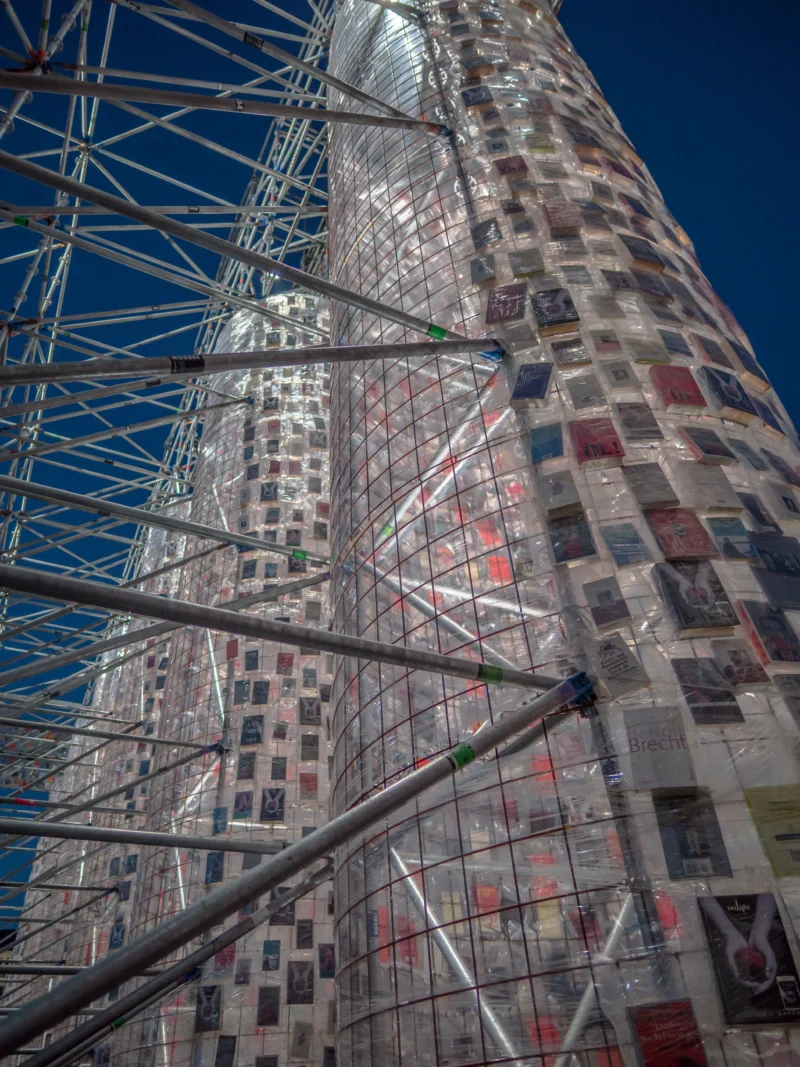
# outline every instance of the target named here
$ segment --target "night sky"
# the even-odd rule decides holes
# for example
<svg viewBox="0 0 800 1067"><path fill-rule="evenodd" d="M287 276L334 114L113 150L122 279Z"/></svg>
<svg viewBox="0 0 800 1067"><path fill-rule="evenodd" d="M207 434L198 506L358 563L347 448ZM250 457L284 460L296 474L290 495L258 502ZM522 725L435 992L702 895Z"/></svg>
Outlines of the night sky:
<svg viewBox="0 0 800 1067"><path fill-rule="evenodd" d="M694 243L702 269L750 337L754 349L796 425L800 425L800 379L797 374L793 317L798 305L800 226L797 191L800 88L796 75L800 37L800 6L793 0L764 0L756 5L737 0L605 0L565 0L559 18L659 186L668 206Z"/></svg>

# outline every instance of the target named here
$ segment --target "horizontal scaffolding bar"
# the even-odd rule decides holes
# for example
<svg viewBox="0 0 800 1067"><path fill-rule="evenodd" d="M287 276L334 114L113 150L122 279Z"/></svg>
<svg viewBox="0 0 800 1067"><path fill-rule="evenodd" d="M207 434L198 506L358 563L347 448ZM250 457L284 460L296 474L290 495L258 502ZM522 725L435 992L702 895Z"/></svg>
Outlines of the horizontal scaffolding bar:
<svg viewBox="0 0 800 1067"><path fill-rule="evenodd" d="M162 232L220 255L223 259L242 263L310 291L315 292L403 326L437 340L463 339L458 333L334 284L285 263L200 230L91 186L0 150L0 167L68 194L106 207ZM28 219L18 216L14 220L26 227ZM187 286L196 288L196 283L189 279L183 279ZM74 242L78 240L64 233L64 238ZM54 230L52 235L58 240L59 230ZM43 228L38 224L33 224L37 231Z"/></svg>
<svg viewBox="0 0 800 1067"><path fill-rule="evenodd" d="M151 744L200 750L204 749L205 745L140 734L132 734L76 727L67 725L52 725L48 723L0 717L0 726L11 726L18 728L37 730L44 730L60 734L84 736L114 740L144 742ZM139 721L135 726L142 726L145 722ZM42 664L42 669L46 669L46 664ZM0 675L0 683L4 679Z"/></svg>
<svg viewBox="0 0 800 1067"><path fill-rule="evenodd" d="M449 779L474 760L487 755L511 737L531 727L549 713L591 693L591 685L583 673L560 682L548 692L476 732L467 743L461 743L350 810L288 847L284 852L223 885L102 960L91 969L67 979L51 991L33 1001L0 1026L0 1055L9 1053L24 1042L56 1026L108 990L203 933L260 896L282 884L375 824L380 824L432 786Z"/></svg>
<svg viewBox="0 0 800 1067"><path fill-rule="evenodd" d="M6 476L0 474L0 491L53 503L59 503L69 508L95 513L102 516L116 516L141 525L185 533L203 539L297 558L298 550L263 541L255 537L239 534L234 531L223 530L145 510L87 496ZM322 564L328 563L327 558L308 551L302 558Z"/></svg>
<svg viewBox="0 0 800 1067"><path fill-rule="evenodd" d="M0 71L0 88L118 101L164 105L259 116L270 116L296 120L317 121L416 130L442 136L449 134L449 130L440 124L406 117L380 115L274 103L261 100L245 99L240 96L212 96L178 90L161 89L76 80L49 75L45 77L23 73Z"/></svg>
<svg viewBox="0 0 800 1067"><path fill-rule="evenodd" d="M159 382L235 370L361 361L362 360L454 356L474 352L496 361L502 356L502 350L497 342L489 339L465 339L457 341L398 342L393 344L331 347L320 346L200 355L152 356L136 359L106 357L97 359L40 364L7 365L0 367L0 387L47 382L159 375Z"/></svg>
<svg viewBox="0 0 800 1067"><path fill-rule="evenodd" d="M215 608L82 580L57 576L23 567L0 564L0 586L46 599L61 600L126 612L143 617L168 620L184 626L193 626L291 645L314 648L320 651L372 661L388 663L408 669L479 681L485 684L505 684L526 689L549 689L558 684L559 680L517 670L496 667L477 660L469 660L346 635L301 625L280 622L239 613L223 608ZM0 478L0 489L11 479Z"/></svg>
<svg viewBox="0 0 800 1067"><path fill-rule="evenodd" d="M303 216L327 216L328 210L327 206L317 205L308 206L278 205L238 205L196 204L194 205L146 205L150 210L164 214L231 214L258 215L289 214ZM51 205L31 205L19 206L17 210L28 216L35 217L82 216L115 214L107 208L89 204L82 204L66 207L55 207ZM62 323L77 318L90 318L90 313L63 316L57 320ZM108 312L99 312L100 316Z"/></svg>
<svg viewBox="0 0 800 1067"><path fill-rule="evenodd" d="M202 850L267 855L273 855L283 850L286 846L283 842L243 841L221 836L214 836L119 829L69 823L36 822L32 824L33 830L30 836L86 841L98 841L131 845L150 845L160 847L192 848ZM19 833L20 820L0 816L0 833Z"/></svg>
<svg viewBox="0 0 800 1067"><path fill-rule="evenodd" d="M35 889L40 890L67 891L92 891L97 892L102 891L107 887L101 886L93 886L50 883L41 883ZM17 888L24 890L28 888L28 882L24 881L6 880L0 879L0 889Z"/></svg>
<svg viewBox="0 0 800 1067"><path fill-rule="evenodd" d="M18 962L0 963L0 977L7 974L51 976L64 976L78 974L87 969L86 967L73 966L44 962L40 963L34 962ZM142 976L155 976L163 973L161 969L150 969L141 972Z"/></svg>

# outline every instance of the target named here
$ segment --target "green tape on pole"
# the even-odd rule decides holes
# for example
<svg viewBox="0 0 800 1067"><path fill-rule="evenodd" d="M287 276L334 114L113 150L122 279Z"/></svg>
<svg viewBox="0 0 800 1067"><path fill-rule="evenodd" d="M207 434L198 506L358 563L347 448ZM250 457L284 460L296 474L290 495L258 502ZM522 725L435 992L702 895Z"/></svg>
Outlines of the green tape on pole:
<svg viewBox="0 0 800 1067"><path fill-rule="evenodd" d="M503 678L503 672L500 668L484 664L479 667L477 679L497 683L502 682Z"/></svg>
<svg viewBox="0 0 800 1067"><path fill-rule="evenodd" d="M125 1018L121 1017L114 1020L110 1025L112 1030L116 1029L120 1027L124 1024Z"/></svg>
<svg viewBox="0 0 800 1067"><path fill-rule="evenodd" d="M27 217L20 215L15 215L13 218L13 222L18 225L27 227L29 224L29 220Z"/></svg>
<svg viewBox="0 0 800 1067"><path fill-rule="evenodd" d="M434 324L429 324L428 331L428 335L435 340L445 340L448 332L443 328Z"/></svg>
<svg viewBox="0 0 800 1067"><path fill-rule="evenodd" d="M465 743L458 746L449 753L459 770L468 764L472 762L476 758L473 750L470 745Z"/></svg>
<svg viewBox="0 0 800 1067"><path fill-rule="evenodd" d="M297 549L292 552L292 558L299 560L306 560L308 554L306 551Z"/></svg>
<svg viewBox="0 0 800 1067"><path fill-rule="evenodd" d="M393 526L390 524L386 524L381 531L381 536L386 537L390 536L393 532Z"/></svg>

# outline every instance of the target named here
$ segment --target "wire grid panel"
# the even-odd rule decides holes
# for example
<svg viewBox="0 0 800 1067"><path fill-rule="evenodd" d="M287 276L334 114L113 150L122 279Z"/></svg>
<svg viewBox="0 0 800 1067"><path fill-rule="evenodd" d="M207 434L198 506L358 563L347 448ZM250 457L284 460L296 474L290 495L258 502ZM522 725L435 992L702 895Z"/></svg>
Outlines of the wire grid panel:
<svg viewBox="0 0 800 1067"><path fill-rule="evenodd" d="M338 631L555 675L583 667L597 678L601 699L593 713L553 725L530 751L467 772L341 852L336 883L340 1065L538 1063L566 1066L568 1049L586 1066L638 1061L654 1063L653 1034L669 1030L672 1055L719 1064L793 1055L797 970L792 958L795 882L774 877L746 805L746 790L798 782L794 689L800 646L775 590L747 561L775 558L753 535L796 531L797 438L736 321L703 276L688 239L545 3L425 4L426 22L351 0L340 8L332 45L333 73L403 110L450 126L453 139L341 127L331 134L331 280L466 335L500 338L511 355L500 367L466 358L387 360L334 368L332 387L333 625ZM520 701L511 692L344 659L333 686L333 811L342 811ZM404 336L398 327L334 304L331 335L341 344L388 342ZM767 926L782 952L780 981L758 942ZM737 901L750 918L734 925Z"/></svg>

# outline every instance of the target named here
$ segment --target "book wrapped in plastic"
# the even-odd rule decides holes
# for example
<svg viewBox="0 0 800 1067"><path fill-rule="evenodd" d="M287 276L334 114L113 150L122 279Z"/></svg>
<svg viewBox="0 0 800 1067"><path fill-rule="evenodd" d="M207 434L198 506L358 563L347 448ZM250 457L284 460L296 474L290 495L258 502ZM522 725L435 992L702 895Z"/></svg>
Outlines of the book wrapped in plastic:
<svg viewBox="0 0 800 1067"><path fill-rule="evenodd" d="M338 1065L683 1065L795 1062L800 1002L794 924L800 917L800 765L796 757L800 710L797 483L797 436L736 320L708 283L685 234L545 0L421 2L422 17L358 0L342 0L332 41L331 72L404 112L447 126L452 137L347 125L331 132L331 278L337 283L454 331L499 339L508 354L500 366L466 355L337 365L331 377L333 629L437 651L557 677L582 667L596 680L596 706L552 723L528 749L469 769L342 852L336 882ZM343 811L523 701L514 691L344 659L337 665L332 694L334 812ZM331 335L343 344L389 342L407 335L384 319L335 304ZM361 106L334 92L331 107Z"/></svg>

